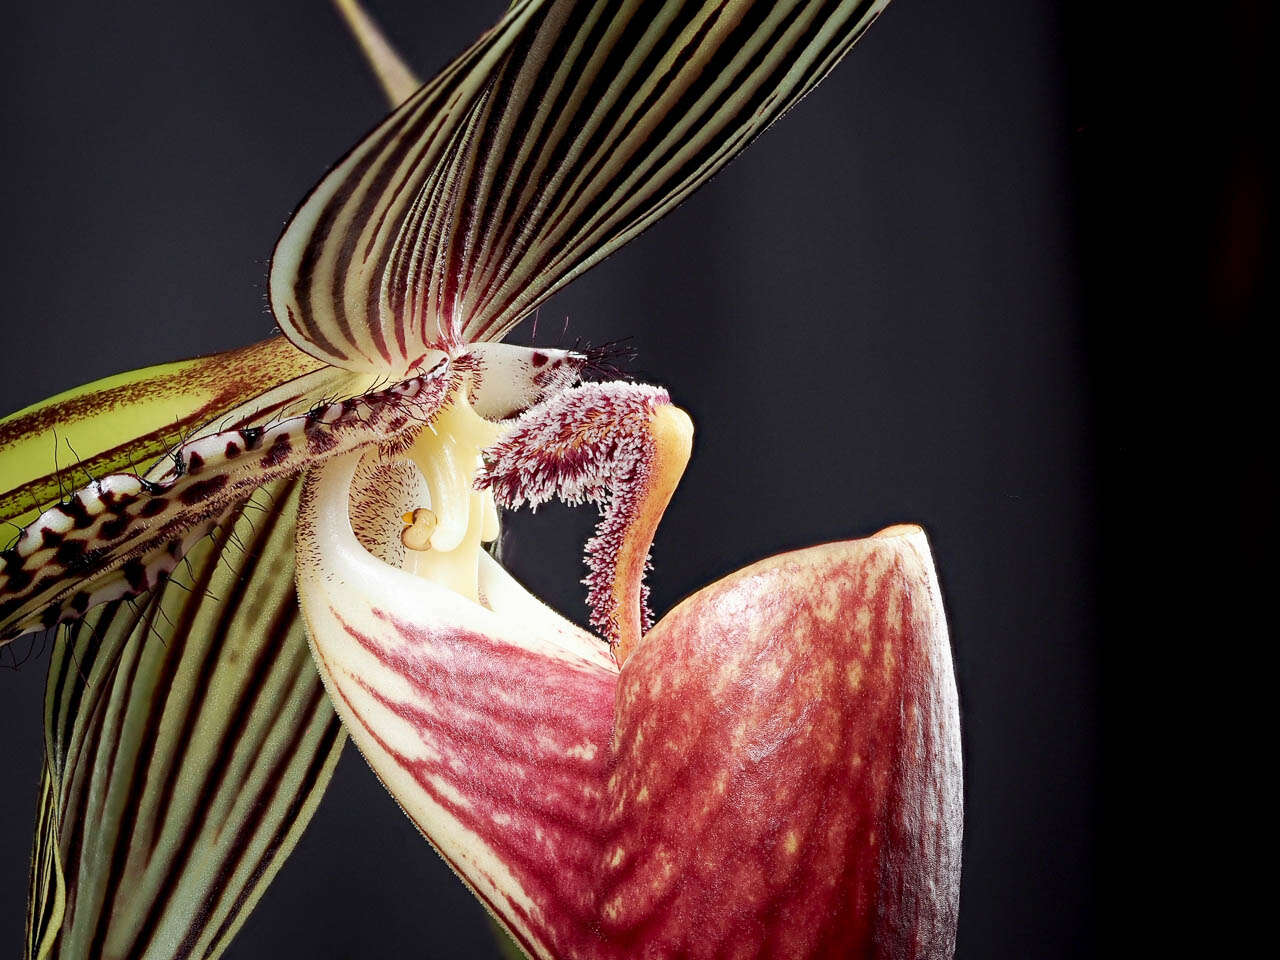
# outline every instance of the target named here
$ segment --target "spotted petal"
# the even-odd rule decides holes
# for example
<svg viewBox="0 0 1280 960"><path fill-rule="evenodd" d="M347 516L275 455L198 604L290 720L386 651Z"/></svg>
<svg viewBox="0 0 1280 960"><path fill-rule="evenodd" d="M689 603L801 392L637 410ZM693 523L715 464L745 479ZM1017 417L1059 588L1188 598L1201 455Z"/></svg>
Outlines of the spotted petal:
<svg viewBox="0 0 1280 960"><path fill-rule="evenodd" d="M223 426L239 425L229 413L277 384L276 390L251 405L255 415L270 416L301 402L305 410L308 397L340 389L334 371L315 372L322 365L278 336L253 345L205 357L164 364L115 375L63 393L0 419L0 519L22 525L92 477L145 466L205 424L223 420Z"/></svg>
<svg viewBox="0 0 1280 960"><path fill-rule="evenodd" d="M33 866L27 958L130 957L215 957L221 953L296 842L328 781L345 738L321 686L303 640L293 586L293 544L299 480L274 482L235 512L218 535L198 545L172 582L134 603L118 601L102 606L56 639L46 693L46 761Z"/></svg>
<svg viewBox="0 0 1280 960"><path fill-rule="evenodd" d="M117 473L95 478L33 519L0 555L0 643L26 632L78 618L98 604L146 591L168 576L193 545L218 526L225 514L267 482L299 473L335 455L375 443L392 449L428 421L457 380L461 366L443 361L433 369L386 388L331 401L319 389L365 382L365 378L326 368L289 383L261 395L198 430L145 473ZM297 409L298 400L315 399L310 408Z"/></svg>
<svg viewBox="0 0 1280 960"><path fill-rule="evenodd" d="M825 76L884 7L888 0L704 0L521 0L471 48L425 85L353 149L314 190L288 225L272 257L271 304L282 330L298 347L330 363L354 370L411 370L432 350L501 336L550 294L678 205Z"/></svg>

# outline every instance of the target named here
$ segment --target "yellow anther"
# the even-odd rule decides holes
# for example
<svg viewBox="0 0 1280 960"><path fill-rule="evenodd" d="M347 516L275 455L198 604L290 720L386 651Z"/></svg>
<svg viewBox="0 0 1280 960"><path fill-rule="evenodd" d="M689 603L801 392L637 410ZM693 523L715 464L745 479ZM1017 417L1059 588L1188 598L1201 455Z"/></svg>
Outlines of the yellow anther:
<svg viewBox="0 0 1280 960"><path fill-rule="evenodd" d="M463 388L453 394L428 427L423 429L406 455L416 464L426 485L431 509L422 508L401 516L406 525L400 540L409 551L404 558L404 569L475 601L478 597L478 565L481 542L497 538L498 526L492 492L473 490L475 474L482 465L481 452L501 436L501 428L476 414Z"/></svg>
<svg viewBox="0 0 1280 960"><path fill-rule="evenodd" d="M438 521L434 512L428 508L420 508L403 514L401 519L407 525L401 534L401 542L406 548L416 551L425 551L430 549L430 539L436 528Z"/></svg>

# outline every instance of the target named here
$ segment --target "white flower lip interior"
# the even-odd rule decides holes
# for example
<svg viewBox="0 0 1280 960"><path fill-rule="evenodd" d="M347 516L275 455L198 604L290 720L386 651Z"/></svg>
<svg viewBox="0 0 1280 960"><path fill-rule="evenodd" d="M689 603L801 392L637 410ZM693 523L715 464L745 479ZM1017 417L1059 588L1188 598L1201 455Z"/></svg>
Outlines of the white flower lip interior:
<svg viewBox="0 0 1280 960"><path fill-rule="evenodd" d="M423 627L501 636L519 636L520 643L616 670L605 643L572 625L531 595L479 546L475 531L468 530L468 539L443 563L470 564L476 588L474 597L458 591L448 576L433 576L399 566L375 554L358 538L351 514L353 484L362 461L359 452L336 459L309 477L300 512L297 547L299 598L315 644L317 625L336 616L346 623L357 623L372 611Z"/></svg>
<svg viewBox="0 0 1280 960"><path fill-rule="evenodd" d="M601 522L587 549L590 619L622 662L651 624L643 583L650 541L691 453L692 423L661 389L628 383L594 383L560 391L502 425L479 416L469 396L471 384L465 380L401 453L373 449L336 459L315 474L303 503L299 539L300 581L308 576L351 586L373 607L392 609L405 593L450 591L449 608L460 599L496 613L491 593L505 600L521 590L481 549L498 535L496 503L513 508L538 505L555 496L570 503L592 502L600 507Z"/></svg>

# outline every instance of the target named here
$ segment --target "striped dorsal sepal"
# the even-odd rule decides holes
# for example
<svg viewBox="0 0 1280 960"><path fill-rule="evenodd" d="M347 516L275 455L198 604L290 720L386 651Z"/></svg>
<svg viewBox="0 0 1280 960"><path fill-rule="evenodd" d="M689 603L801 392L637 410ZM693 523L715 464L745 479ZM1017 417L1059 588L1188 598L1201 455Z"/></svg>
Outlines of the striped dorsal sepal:
<svg viewBox="0 0 1280 960"><path fill-rule="evenodd" d="M0 640L6 641L25 633L77 618L96 604L143 592L162 580L193 544L210 531L224 512L252 495L262 484L306 470L336 455L375 445L393 454L406 448L474 365L464 359L458 362L442 360L428 371L384 389L341 400L314 404L307 413L266 423L207 433L176 447L146 475L116 474L96 479L46 511L21 531L11 547L0 553Z"/></svg>
<svg viewBox="0 0 1280 960"><path fill-rule="evenodd" d="M643 231L689 196L820 81L859 38L889 0L706 0L678 3L648 0L517 0L499 23L371 132L318 184L289 223L273 254L270 282L271 307L282 330L299 349L345 370L411 369L429 351L500 338L552 293Z"/></svg>

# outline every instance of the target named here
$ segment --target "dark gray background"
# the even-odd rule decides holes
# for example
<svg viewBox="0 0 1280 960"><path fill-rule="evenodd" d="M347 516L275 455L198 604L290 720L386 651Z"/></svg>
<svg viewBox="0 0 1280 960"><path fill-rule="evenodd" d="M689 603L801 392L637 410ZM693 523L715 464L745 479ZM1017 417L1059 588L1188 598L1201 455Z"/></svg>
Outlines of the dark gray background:
<svg viewBox="0 0 1280 960"><path fill-rule="evenodd" d="M1098 816L1098 544L1091 408L1069 163L1079 127L1069 108L1064 27L1056 2L898 0L824 85L683 208L541 310L539 343L635 336L637 373L667 386L700 426L694 459L655 543L654 603L658 612L723 573L780 550L915 520L930 532L947 602L963 700L967 801L960 958L1080 957L1093 954L1095 838ZM265 303L266 259L290 209L336 157L383 114L381 96L324 0L241 1L214 5L18 5L6 21L3 98L3 411L119 369L241 345L273 331ZM227 955L235 960L263 957L479 956L490 950L481 912L349 749L311 827ZM18 952L37 771L43 660L35 656L17 672L1 671L0 955ZM512 567L538 593L574 616L581 607L579 549L593 522L587 511L550 510L514 520ZM383 2L370 6L424 75L439 67L500 12L501 2Z"/></svg>

